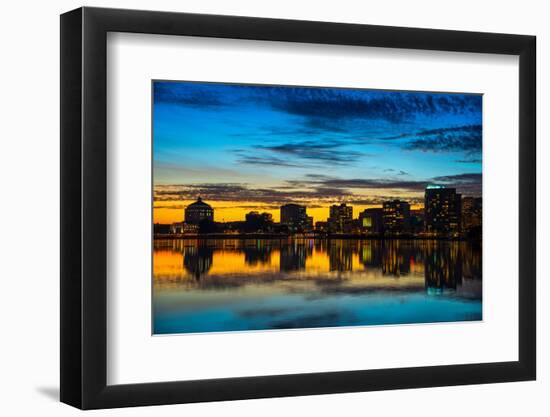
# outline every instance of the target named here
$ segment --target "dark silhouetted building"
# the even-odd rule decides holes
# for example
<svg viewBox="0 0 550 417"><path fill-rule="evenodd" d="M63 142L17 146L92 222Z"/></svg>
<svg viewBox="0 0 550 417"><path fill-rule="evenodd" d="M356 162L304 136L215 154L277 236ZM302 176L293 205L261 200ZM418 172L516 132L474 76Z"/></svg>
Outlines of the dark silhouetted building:
<svg viewBox="0 0 550 417"><path fill-rule="evenodd" d="M193 224L184 222L175 222L177 223L172 223L170 226L170 233L173 234L197 234L199 231L199 227L197 224Z"/></svg>
<svg viewBox="0 0 550 417"><path fill-rule="evenodd" d="M383 203L383 225L385 234L401 234L410 232L410 204L407 202L399 200L391 200Z"/></svg>
<svg viewBox="0 0 550 417"><path fill-rule="evenodd" d="M324 221L319 221L315 222L315 229L317 232L324 233L328 232L328 222Z"/></svg>
<svg viewBox="0 0 550 417"><path fill-rule="evenodd" d="M422 233L425 229L424 220L425 222L424 209L411 209L410 214L410 229L411 233L416 234Z"/></svg>
<svg viewBox="0 0 550 417"><path fill-rule="evenodd" d="M381 234L383 231L383 208L368 208L363 211L359 214L359 218L360 228L362 232L370 234Z"/></svg>
<svg viewBox="0 0 550 417"><path fill-rule="evenodd" d="M202 201L201 197L198 197L197 201L191 204L185 208L185 223L189 224L193 224L197 225L205 221L213 222L214 215L214 211L212 207L208 204Z"/></svg>
<svg viewBox="0 0 550 417"><path fill-rule="evenodd" d="M477 228L481 228L482 224L482 200L480 197L476 198L472 197L464 197L462 200L462 227L464 231L468 231L473 230Z"/></svg>
<svg viewBox="0 0 550 417"><path fill-rule="evenodd" d="M313 219L307 215L306 211L306 207L301 205L295 204L287 204L280 207L280 212L281 224L287 226L290 232L302 232L311 230L312 228Z"/></svg>
<svg viewBox="0 0 550 417"><path fill-rule="evenodd" d="M425 228L426 232L442 235L456 234L460 232L461 226L461 195L456 193L456 188L446 188L442 186L428 186L425 191Z"/></svg>
<svg viewBox="0 0 550 417"><path fill-rule="evenodd" d="M271 214L266 212L262 213L256 211L252 211L247 213L245 217L246 218L245 225L245 231L250 232L271 232L273 229L273 219Z"/></svg>
<svg viewBox="0 0 550 417"><path fill-rule="evenodd" d="M343 203L339 205L332 205L330 208L330 214L328 220L328 228L331 233L350 233L352 228L353 212L353 208Z"/></svg>
<svg viewBox="0 0 550 417"><path fill-rule="evenodd" d="M169 224L165 224L155 223L154 225L153 232L154 230L154 235L168 234L171 233L171 225Z"/></svg>

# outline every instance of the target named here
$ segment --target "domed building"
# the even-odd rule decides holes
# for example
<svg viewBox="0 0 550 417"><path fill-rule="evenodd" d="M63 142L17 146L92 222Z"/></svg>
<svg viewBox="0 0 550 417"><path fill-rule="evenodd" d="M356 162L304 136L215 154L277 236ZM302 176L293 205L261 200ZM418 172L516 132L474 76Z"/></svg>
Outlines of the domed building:
<svg viewBox="0 0 550 417"><path fill-rule="evenodd" d="M193 203L186 207L184 215L185 223L198 225L201 221L206 220L213 221L213 217L214 211L212 207L208 204L202 201L201 197L198 197L197 201Z"/></svg>

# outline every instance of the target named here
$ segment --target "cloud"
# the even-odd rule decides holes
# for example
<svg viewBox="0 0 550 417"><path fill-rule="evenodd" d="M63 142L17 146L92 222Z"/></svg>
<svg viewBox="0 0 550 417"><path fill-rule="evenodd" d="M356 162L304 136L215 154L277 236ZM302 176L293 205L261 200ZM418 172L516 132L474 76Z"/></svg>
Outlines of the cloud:
<svg viewBox="0 0 550 417"><path fill-rule="evenodd" d="M425 93L390 91L363 91L339 89L319 88L280 88L272 91L265 97L258 97L257 100L266 100L273 108L287 113L312 119L369 119L377 119L395 123L413 120L420 115L428 116L441 113L452 114L481 113L481 96L477 95Z"/></svg>
<svg viewBox="0 0 550 417"><path fill-rule="evenodd" d="M185 84L181 84L164 82L154 82L154 100L155 104L164 103L178 104L187 106L198 107L218 107L226 104L221 100L219 95L211 92L206 88L201 88L197 85L193 86L189 86Z"/></svg>
<svg viewBox="0 0 550 417"><path fill-rule="evenodd" d="M275 208L283 203L295 202L305 204L309 207L346 202L350 204L365 205L380 204L384 201L406 195L405 199L414 204L423 202L423 192L428 184L437 184L455 188L458 192L468 195L481 195L482 187L482 175L478 173L463 173L455 175L438 176L424 180L409 180L378 178L339 178L316 174L308 174L298 180L288 180L278 186L258 188L245 183L220 183L156 185L154 189L154 198L156 202L163 201L194 200L199 196L208 201L249 202L261 203L268 208ZM247 208L246 204L238 207Z"/></svg>
<svg viewBox="0 0 550 417"><path fill-rule="evenodd" d="M343 189L325 187L321 184L317 186L312 186L306 189L275 187L269 188L254 188L250 187L246 184L217 183L215 184L193 184L171 185L156 185L154 191L154 197L155 201L179 200L191 200L195 199L199 196L206 200L221 201L244 202L260 202L268 204L278 204L296 201L333 201L347 195L347 191Z"/></svg>
<svg viewBox="0 0 550 417"><path fill-rule="evenodd" d="M438 184L456 188L460 192L479 195L481 194L482 180L482 173L464 173L455 175L439 176L423 180L401 180L381 178L352 178L344 179L325 176L306 176L305 180L287 181L290 184L297 187L302 186L323 187L327 189L331 188L344 190L355 189L390 190L409 192L423 192L428 185L433 184Z"/></svg>
<svg viewBox="0 0 550 417"><path fill-rule="evenodd" d="M338 149L346 146L346 142L334 141L301 141L303 142L286 143L275 145L259 145L255 148L262 150L284 155L288 158L292 158L323 163L329 162L335 164L348 164L367 154L356 151Z"/></svg>
<svg viewBox="0 0 550 417"><path fill-rule="evenodd" d="M401 170L397 170L392 168L388 168L383 170L384 172L388 172L393 173L400 176L409 175L408 172Z"/></svg>
<svg viewBox="0 0 550 417"><path fill-rule="evenodd" d="M413 139L404 143L403 148L410 150L419 150L425 152L464 152L471 155L481 153L482 149L482 125L466 125L462 126L418 131Z"/></svg>
<svg viewBox="0 0 550 417"><path fill-rule="evenodd" d="M256 165L282 166L280 167L301 167L304 165L295 164L276 157L264 157L249 155L243 155L236 161L241 164Z"/></svg>
<svg viewBox="0 0 550 417"><path fill-rule="evenodd" d="M465 183L480 182L482 178L482 173L464 173L462 174L443 176L438 176L433 178L433 180L441 182L451 182L456 184L459 183Z"/></svg>
<svg viewBox="0 0 550 417"><path fill-rule="evenodd" d="M471 195L481 195L482 191L482 173L463 173L463 174L443 176L434 177L433 181L443 184L450 187L455 187L460 192L464 194Z"/></svg>
<svg viewBox="0 0 550 417"><path fill-rule="evenodd" d="M237 156L236 162L242 164L302 168L318 168L326 165L327 162L336 165L348 165L353 163L363 157L371 155L366 153L347 149L347 143L344 141L330 140L321 141L307 140L306 141L292 142L270 145L259 144L252 147L252 150L242 149L235 149L231 151Z"/></svg>
<svg viewBox="0 0 550 417"><path fill-rule="evenodd" d="M188 206L181 204L163 204L165 205L160 204L154 206L154 209L170 209L181 210L186 208Z"/></svg>
<svg viewBox="0 0 550 417"><path fill-rule="evenodd" d="M441 134L459 132L472 132L476 133L481 134L482 129L482 125L465 125L461 126L456 126L452 127L442 128L423 130L417 133L416 136L424 136L428 135Z"/></svg>
<svg viewBox="0 0 550 417"><path fill-rule="evenodd" d="M469 157L461 159L455 161L455 162L462 163L468 163L481 164L482 162L482 158L474 157Z"/></svg>
<svg viewBox="0 0 550 417"><path fill-rule="evenodd" d="M320 117L311 117L306 119L303 124L305 127L304 131L308 133L317 134L320 132L345 133L349 130L344 128L341 124L336 121Z"/></svg>
<svg viewBox="0 0 550 417"><path fill-rule="evenodd" d="M347 133L345 122L359 120L368 121L377 120L393 123L409 122L421 117L452 115L481 115L482 95L396 91L344 89L339 88L305 87L236 85L215 83L190 83L162 82L156 81L154 85L154 95L155 103L170 103L199 107L210 107L259 106L302 118L301 127L297 128L299 134L314 134L321 132Z"/></svg>

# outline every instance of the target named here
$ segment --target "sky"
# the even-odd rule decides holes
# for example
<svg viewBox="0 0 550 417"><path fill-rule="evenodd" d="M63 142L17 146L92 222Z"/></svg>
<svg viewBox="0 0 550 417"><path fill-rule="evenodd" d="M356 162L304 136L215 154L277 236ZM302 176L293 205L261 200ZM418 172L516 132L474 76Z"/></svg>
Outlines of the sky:
<svg viewBox="0 0 550 417"><path fill-rule="evenodd" d="M153 81L153 151L154 223L170 223L183 220L183 209L199 196L214 207L215 221L243 220L246 213L253 210L272 213L275 220L279 221L279 206L290 202L307 205L307 213L317 221L325 221L331 204L347 203L354 207L354 218L365 208L380 206L383 200L399 198L409 201L413 207L422 207L425 185L436 184L455 188L464 195L481 196L482 148L482 95L476 94L391 91L378 90L160 81Z"/></svg>

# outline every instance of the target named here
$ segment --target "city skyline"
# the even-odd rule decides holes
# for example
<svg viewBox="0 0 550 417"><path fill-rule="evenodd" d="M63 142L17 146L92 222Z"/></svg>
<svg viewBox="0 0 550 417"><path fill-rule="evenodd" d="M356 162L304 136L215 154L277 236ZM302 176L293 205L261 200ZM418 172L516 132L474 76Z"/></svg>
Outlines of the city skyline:
<svg viewBox="0 0 550 417"><path fill-rule="evenodd" d="M330 214L330 206L344 202L352 206L354 219L366 208L380 207L383 201L397 199L410 201L412 209L423 207L424 190L427 185L440 184L455 188L464 196L481 197L481 95L389 91L172 82L153 82L154 222L167 224L183 220L182 211L200 195L214 208L214 221L225 222L242 220L249 211L269 212L276 223L280 221L279 206L290 203L305 205L314 222L326 220Z"/></svg>
<svg viewBox="0 0 550 417"><path fill-rule="evenodd" d="M324 221L313 222L313 217L308 215L307 206L289 203L280 206L280 222L275 221L271 213L256 211L247 212L242 220L226 222L214 222L215 209L199 196L195 202L185 207L183 211L183 221L166 224L154 223L154 238L165 238L169 236L175 238L192 237L197 235L214 237L222 235L239 235L244 237L252 235L277 237L286 236L304 236L321 238L343 236L355 237L396 238L457 238L480 239L482 235L482 197L464 197L453 188L433 185L425 189L425 209L413 209L408 201L396 199L384 201L380 207L367 208L354 217L353 206L343 203L331 205L329 217Z"/></svg>

